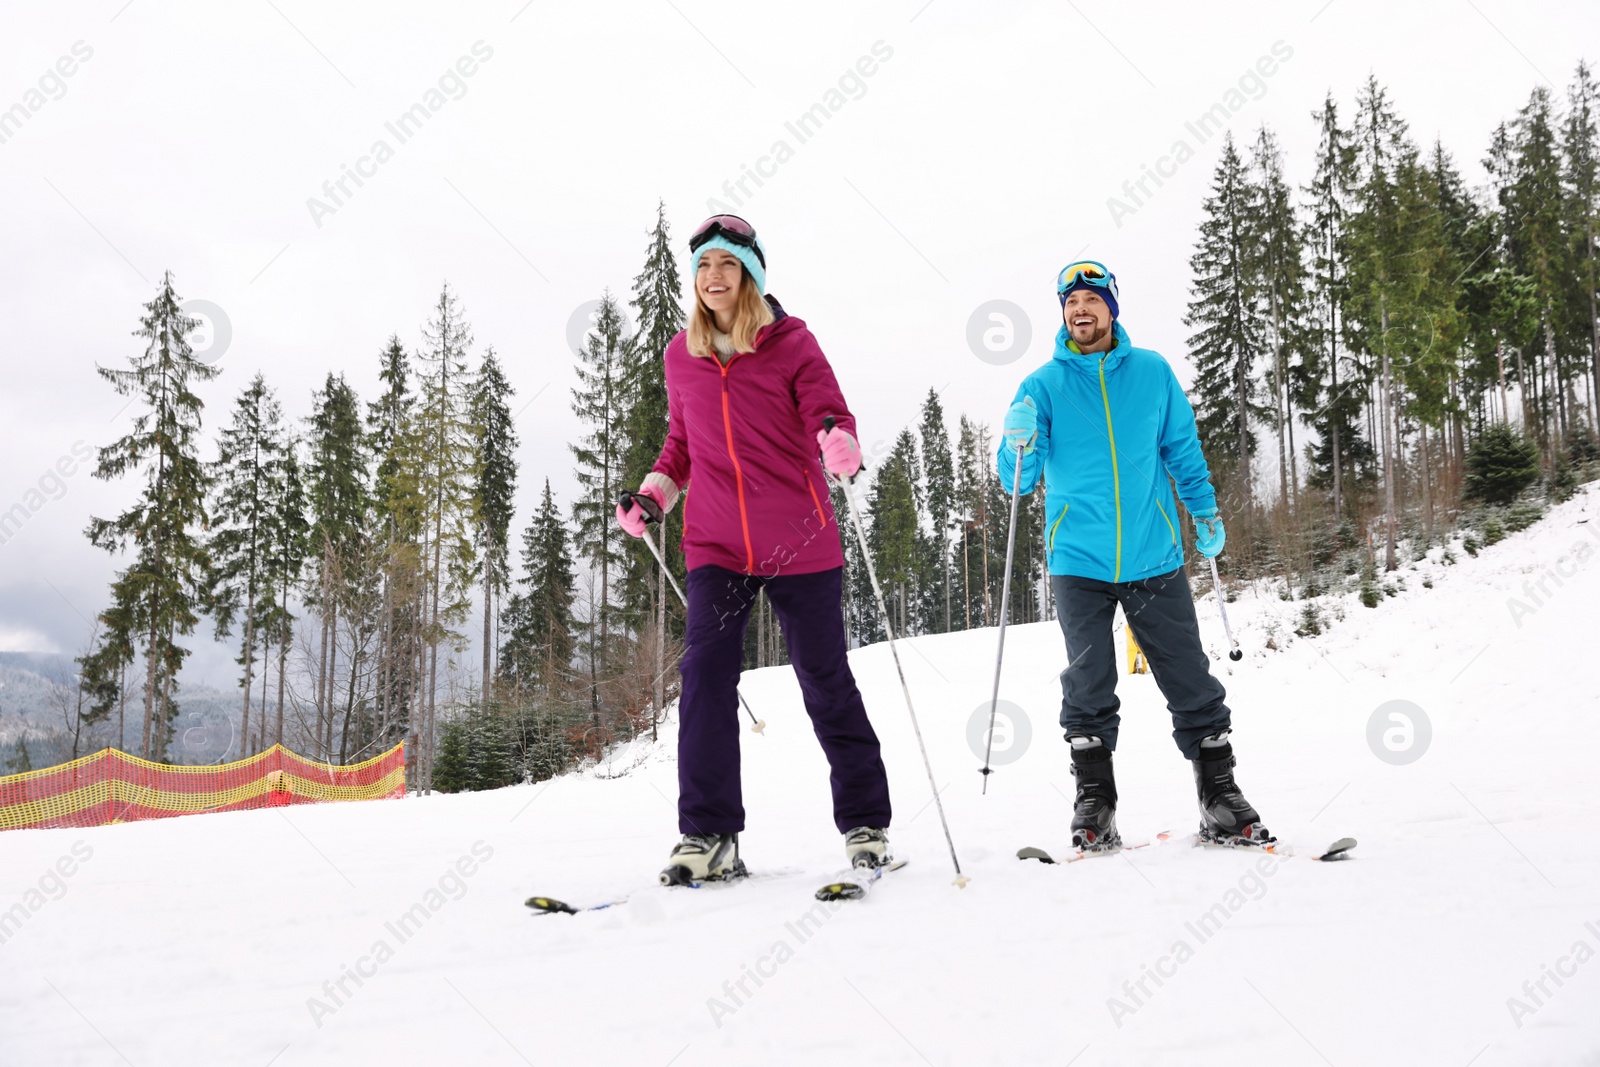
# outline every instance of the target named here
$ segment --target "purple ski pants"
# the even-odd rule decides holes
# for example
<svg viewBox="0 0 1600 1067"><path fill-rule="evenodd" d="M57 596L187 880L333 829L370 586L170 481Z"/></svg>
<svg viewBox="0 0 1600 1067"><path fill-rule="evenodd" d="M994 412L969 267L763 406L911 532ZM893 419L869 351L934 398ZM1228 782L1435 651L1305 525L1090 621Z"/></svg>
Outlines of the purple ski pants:
<svg viewBox="0 0 1600 1067"><path fill-rule="evenodd" d="M740 739L743 726L737 691L746 628L758 591L764 588L779 622L813 727L830 766L834 821L841 834L861 825L887 829L891 815L888 785L878 742L849 666L841 606L842 569L765 578L706 564L688 572L686 650L680 664L682 687L679 712L679 827L681 833L726 834L741 832L745 823L740 774Z"/></svg>

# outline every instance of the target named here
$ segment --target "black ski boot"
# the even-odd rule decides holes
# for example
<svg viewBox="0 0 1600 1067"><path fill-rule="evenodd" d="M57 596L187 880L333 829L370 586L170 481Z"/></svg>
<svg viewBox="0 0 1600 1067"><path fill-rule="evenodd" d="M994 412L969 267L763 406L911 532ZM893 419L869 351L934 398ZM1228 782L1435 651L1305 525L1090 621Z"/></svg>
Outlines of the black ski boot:
<svg viewBox="0 0 1600 1067"><path fill-rule="evenodd" d="M1112 762L1112 752L1104 746L1100 738L1075 735L1068 738L1072 748L1072 773L1077 780L1075 806L1071 826L1072 846L1082 852L1114 851L1121 848L1121 839L1115 824L1115 809L1117 798Z"/></svg>
<svg viewBox="0 0 1600 1067"><path fill-rule="evenodd" d="M660 883L665 886L692 885L710 881L734 880L746 875L747 871L738 854L737 834L716 835L686 834L671 852L670 865L660 873Z"/></svg>
<svg viewBox="0 0 1600 1067"><path fill-rule="evenodd" d="M1227 845L1270 845L1276 841L1261 822L1259 814L1243 796L1233 777L1236 762L1229 739L1230 731L1225 730L1202 741L1200 755L1193 763L1199 806L1202 819L1199 834L1200 842Z"/></svg>

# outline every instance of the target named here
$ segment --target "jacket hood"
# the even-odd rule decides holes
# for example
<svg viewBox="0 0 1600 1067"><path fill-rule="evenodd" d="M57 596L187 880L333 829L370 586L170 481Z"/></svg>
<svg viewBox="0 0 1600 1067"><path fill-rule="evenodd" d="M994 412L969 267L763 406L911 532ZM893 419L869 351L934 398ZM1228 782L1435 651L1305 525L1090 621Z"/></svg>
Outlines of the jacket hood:
<svg viewBox="0 0 1600 1067"><path fill-rule="evenodd" d="M1070 335L1064 323L1057 331L1053 358L1085 372L1097 371L1101 361L1100 354L1084 354L1069 346ZM1105 367L1109 370L1120 364L1131 346L1130 338L1120 321L1113 321L1114 347L1104 355Z"/></svg>
<svg viewBox="0 0 1600 1067"><path fill-rule="evenodd" d="M797 328L804 328L804 323L800 320L791 317L776 298L769 294L763 296L774 316L774 321L757 334L757 347L772 338ZM679 337L686 337L687 330L679 332ZM705 357L696 358L712 358L709 352Z"/></svg>

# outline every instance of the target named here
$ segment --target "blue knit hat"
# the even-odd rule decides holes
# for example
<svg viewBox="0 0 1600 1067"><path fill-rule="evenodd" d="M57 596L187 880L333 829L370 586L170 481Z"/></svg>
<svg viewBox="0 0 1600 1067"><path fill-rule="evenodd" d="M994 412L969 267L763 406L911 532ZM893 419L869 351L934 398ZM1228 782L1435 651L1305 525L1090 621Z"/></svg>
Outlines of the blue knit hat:
<svg viewBox="0 0 1600 1067"><path fill-rule="evenodd" d="M1064 292L1058 294L1061 305L1064 307L1067 298L1070 293L1079 290L1086 290L1101 298L1108 306L1114 321L1119 318L1119 307L1117 297L1109 289L1092 285L1087 281L1080 278Z"/></svg>
<svg viewBox="0 0 1600 1067"><path fill-rule="evenodd" d="M1063 308L1070 293L1081 289L1093 292L1108 304L1114 322L1119 317L1118 290L1115 274L1098 261L1088 260L1078 260L1062 269L1057 279L1058 297ZM1082 273L1077 272L1083 268L1092 268L1097 274L1097 281L1092 281ZM1071 280L1064 283L1062 279L1069 276L1072 271Z"/></svg>
<svg viewBox="0 0 1600 1067"><path fill-rule="evenodd" d="M696 276L701 257L710 249L723 249L735 256L743 265L755 284L758 294L765 295L765 270L761 261L765 256L765 250L758 237L754 238L756 245L761 251L761 257L757 256L755 248L738 245L728 240L722 234L717 234L695 251L690 266L690 276Z"/></svg>

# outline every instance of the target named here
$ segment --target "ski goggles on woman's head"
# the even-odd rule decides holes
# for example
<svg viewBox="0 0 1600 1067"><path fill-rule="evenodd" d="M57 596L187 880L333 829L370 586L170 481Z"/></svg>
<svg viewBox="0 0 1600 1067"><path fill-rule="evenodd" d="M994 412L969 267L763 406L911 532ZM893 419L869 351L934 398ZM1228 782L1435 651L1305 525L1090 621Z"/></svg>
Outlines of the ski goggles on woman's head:
<svg viewBox="0 0 1600 1067"><path fill-rule="evenodd" d="M1094 261L1078 261L1067 266L1058 274L1057 285L1058 295L1063 297L1080 282L1095 288L1108 291L1115 300L1119 297L1114 275L1101 263Z"/></svg>
<svg viewBox="0 0 1600 1067"><path fill-rule="evenodd" d="M690 237L689 246L691 253L696 252L714 237L720 236L734 245L751 248L764 269L765 261L752 224L739 217L728 213L707 218Z"/></svg>

